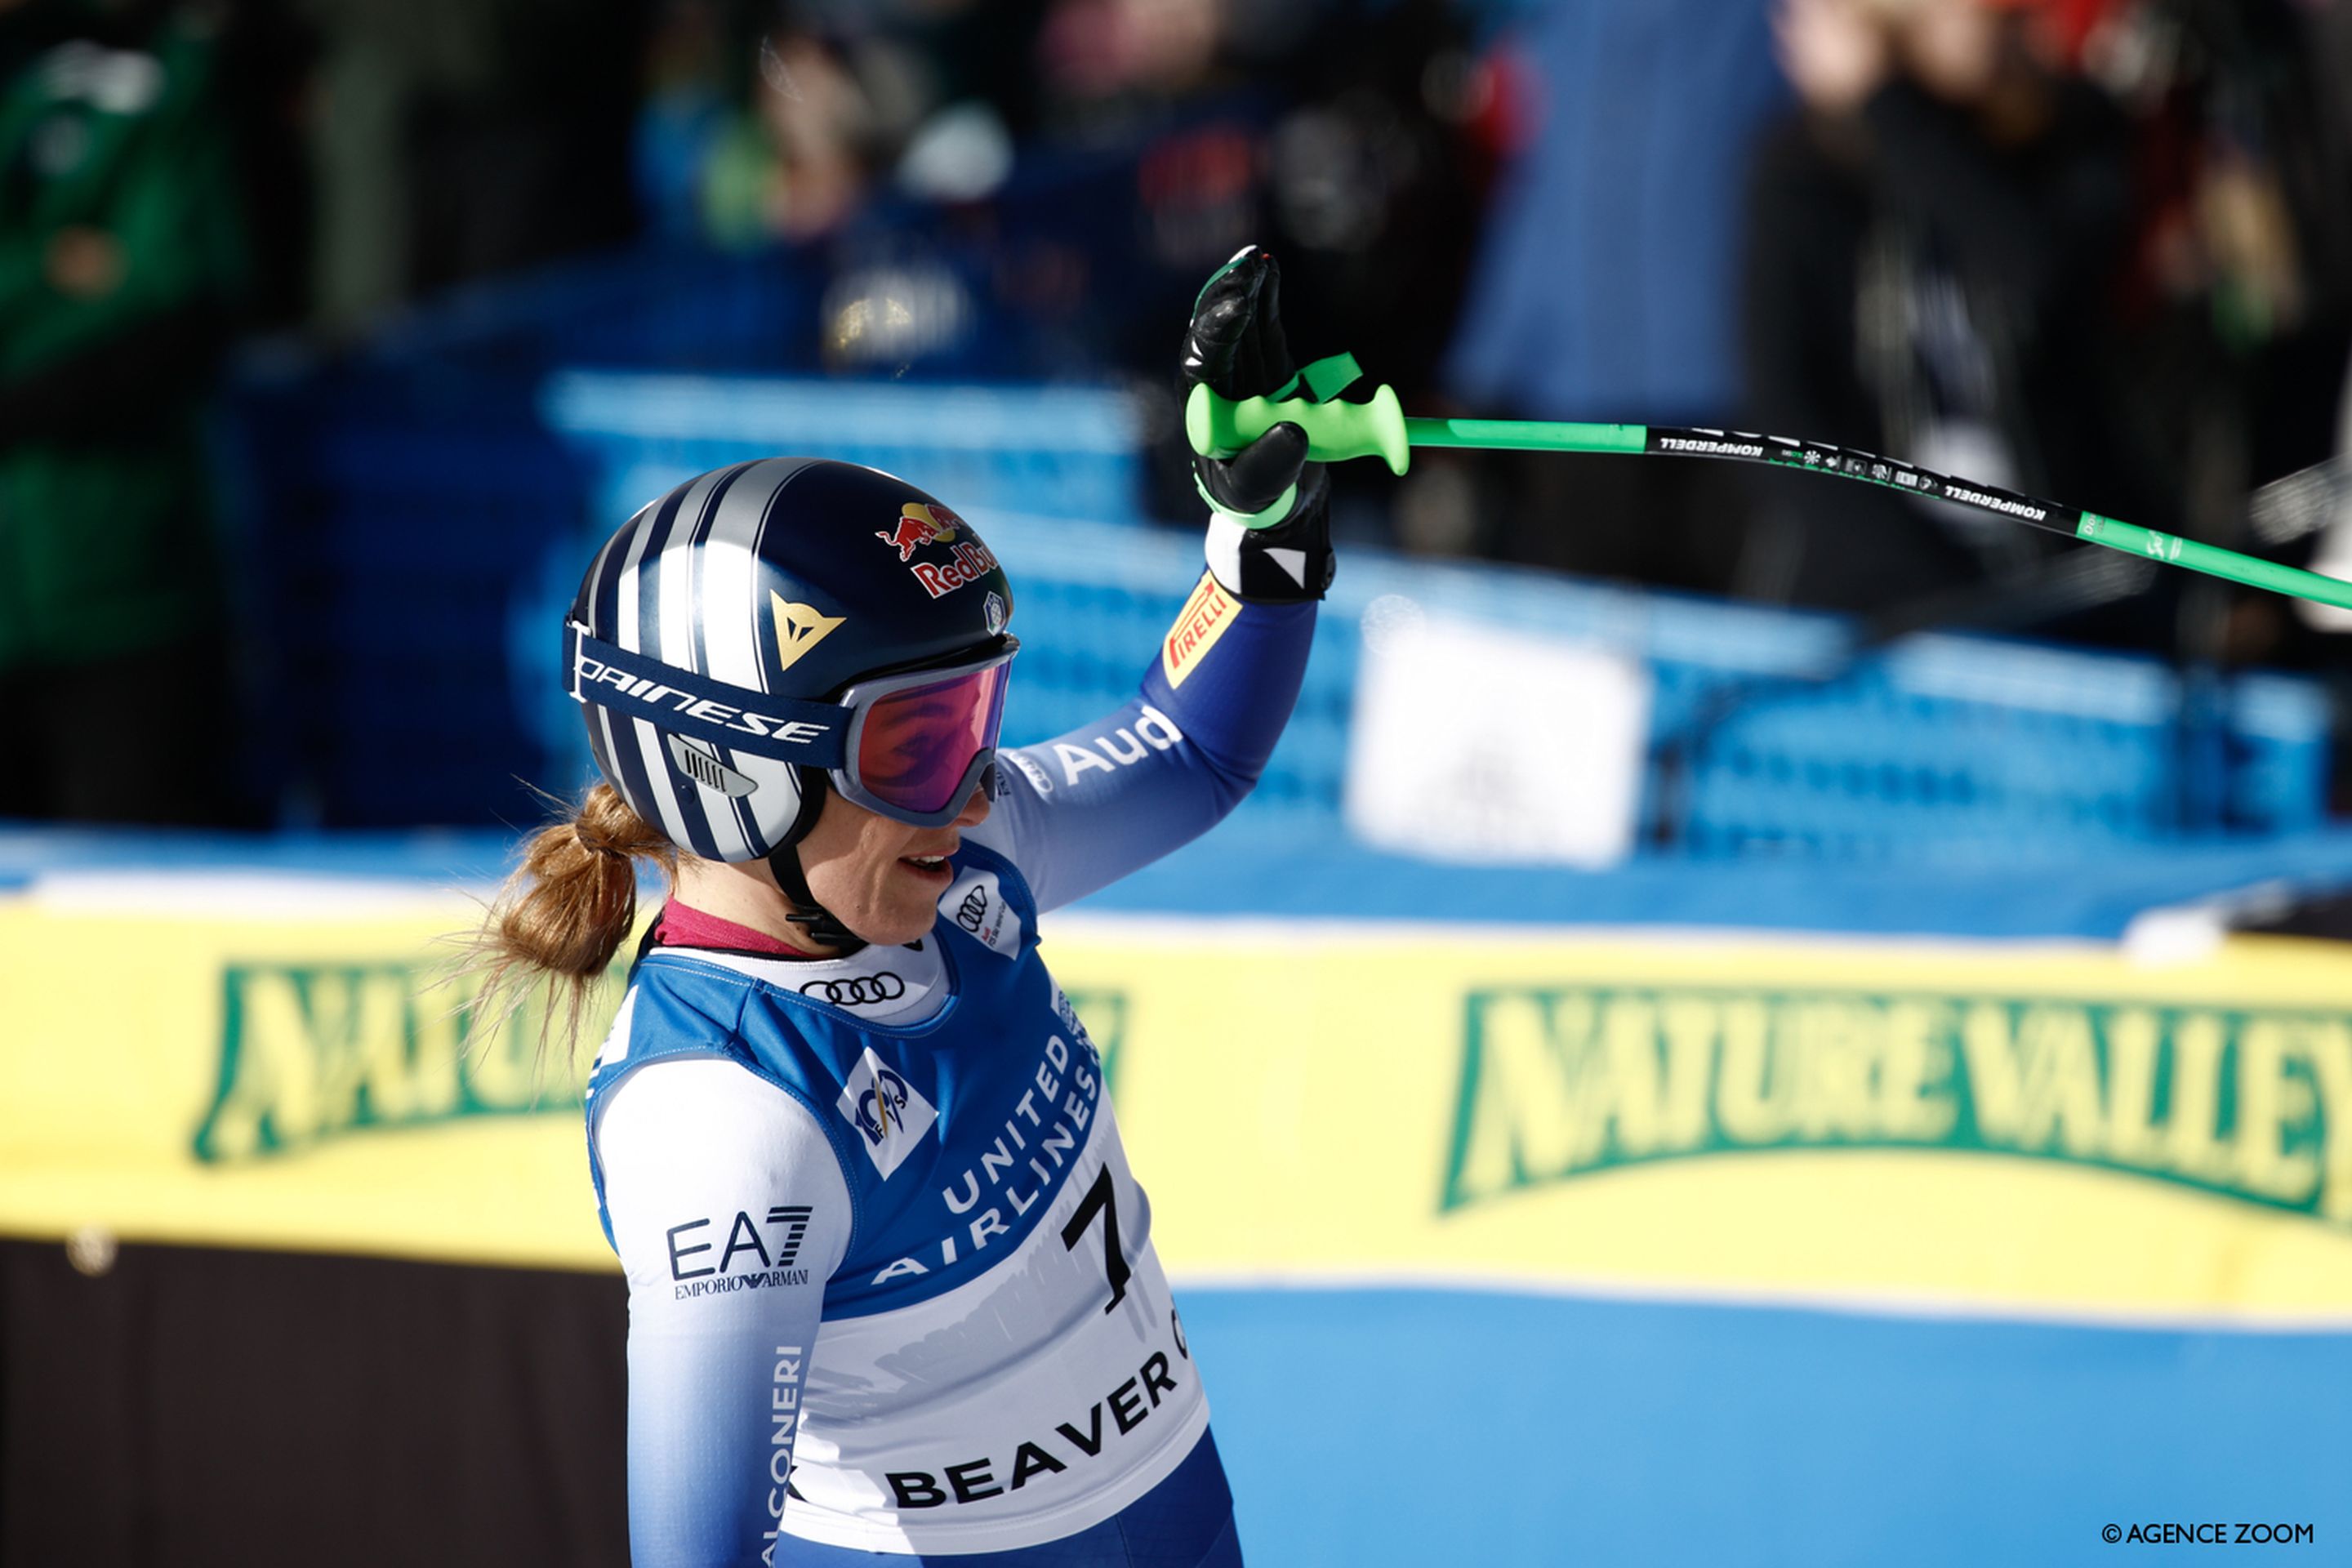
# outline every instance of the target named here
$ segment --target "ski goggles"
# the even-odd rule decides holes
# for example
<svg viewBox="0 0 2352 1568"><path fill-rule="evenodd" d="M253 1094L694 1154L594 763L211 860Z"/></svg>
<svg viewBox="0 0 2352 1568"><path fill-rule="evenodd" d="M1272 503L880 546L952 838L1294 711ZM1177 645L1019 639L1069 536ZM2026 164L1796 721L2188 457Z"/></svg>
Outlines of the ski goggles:
<svg viewBox="0 0 2352 1568"><path fill-rule="evenodd" d="M833 772L835 787L851 802L908 824L939 826L958 816L994 761L1015 640L1007 636L1001 651L979 662L946 670L924 670L855 682L844 691L839 704L851 711L846 765Z"/></svg>
<svg viewBox="0 0 2352 1568"><path fill-rule="evenodd" d="M993 763L1016 638L1002 637L989 653L961 662L853 681L835 702L816 702L766 694L700 676L602 640L576 621L566 626L567 681L573 700L719 747L721 762L730 751L827 770L837 791L852 803L916 826L941 826L960 815Z"/></svg>

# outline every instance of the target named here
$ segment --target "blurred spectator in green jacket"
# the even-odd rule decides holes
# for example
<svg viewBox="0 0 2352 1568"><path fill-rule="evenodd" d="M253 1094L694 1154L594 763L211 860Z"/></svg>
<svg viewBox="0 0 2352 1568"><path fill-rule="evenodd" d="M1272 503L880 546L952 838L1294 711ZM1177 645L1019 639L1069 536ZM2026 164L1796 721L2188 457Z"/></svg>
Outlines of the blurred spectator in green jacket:
<svg viewBox="0 0 2352 1568"><path fill-rule="evenodd" d="M224 638L224 602L200 425L203 403L241 296L246 263L231 136L216 96L217 39L197 9L36 0L0 7L0 700L12 735L0 777L0 816L116 822L219 821L226 808L234 710Z"/></svg>

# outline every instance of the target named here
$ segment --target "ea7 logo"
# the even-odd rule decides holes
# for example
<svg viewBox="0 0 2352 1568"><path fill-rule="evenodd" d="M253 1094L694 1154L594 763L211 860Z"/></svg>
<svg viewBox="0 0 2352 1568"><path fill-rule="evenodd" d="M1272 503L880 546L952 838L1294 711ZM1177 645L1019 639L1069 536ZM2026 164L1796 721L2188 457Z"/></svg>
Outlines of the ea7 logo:
<svg viewBox="0 0 2352 1568"><path fill-rule="evenodd" d="M672 1278L678 1281L728 1273L739 1258L748 1254L761 1270L788 1268L795 1262L813 1212L810 1205L774 1205L766 1210L764 1228L754 1221L751 1211L737 1211L729 1222L723 1246L707 1235L688 1240L696 1232L709 1232L722 1221L710 1218L697 1219L669 1227L667 1232ZM686 1259L716 1250L717 1263L686 1268Z"/></svg>

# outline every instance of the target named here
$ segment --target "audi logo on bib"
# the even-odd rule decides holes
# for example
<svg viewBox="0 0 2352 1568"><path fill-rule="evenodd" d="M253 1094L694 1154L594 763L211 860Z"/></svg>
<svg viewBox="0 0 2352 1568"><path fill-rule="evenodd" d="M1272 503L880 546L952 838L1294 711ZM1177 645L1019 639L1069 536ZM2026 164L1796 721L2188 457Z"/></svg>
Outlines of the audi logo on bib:
<svg viewBox="0 0 2352 1568"><path fill-rule="evenodd" d="M906 994L906 985L901 977L891 972L884 971L866 975L811 981L800 987L801 994L815 997L835 1005L849 1007L877 1005L898 999Z"/></svg>

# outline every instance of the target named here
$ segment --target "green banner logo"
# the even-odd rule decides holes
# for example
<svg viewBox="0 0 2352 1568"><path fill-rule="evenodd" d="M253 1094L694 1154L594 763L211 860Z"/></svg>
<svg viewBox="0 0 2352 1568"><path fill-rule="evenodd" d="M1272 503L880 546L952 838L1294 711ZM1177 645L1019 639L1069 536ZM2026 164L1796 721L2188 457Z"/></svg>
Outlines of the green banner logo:
<svg viewBox="0 0 2352 1568"><path fill-rule="evenodd" d="M215 1163L277 1153L360 1130L415 1126L472 1117L578 1110L593 1054L619 1000L618 973L609 977L585 1015L578 1059L569 1061L552 1033L542 1054L543 1005L534 994L500 1025L480 1031L474 1005L479 983L397 963L242 963L225 966L222 1048L214 1099L193 1140L196 1158Z"/></svg>
<svg viewBox="0 0 2352 1568"><path fill-rule="evenodd" d="M1465 997L1465 1046L1454 1129L1440 1205L1446 1212L1520 1189L1663 1158L1790 1148L1936 1148L2040 1157L2137 1174L2352 1226L2352 1014L2140 1003L1764 989L1516 987L1475 991Z"/></svg>
<svg viewBox="0 0 2352 1568"><path fill-rule="evenodd" d="M1105 1089L1116 1105L1122 1046L1126 1031L1129 1000L1124 991L1107 987L1069 989L1065 993L1084 1026L1099 1056Z"/></svg>
<svg viewBox="0 0 2352 1568"><path fill-rule="evenodd" d="M219 1069L212 1100L192 1142L199 1161L223 1163L282 1153L360 1131L411 1127L478 1117L579 1112L593 1054L620 1003L623 970L612 971L584 1015L577 1059L565 1059L558 1038L541 1050L544 1006L536 994L502 1024L479 1032L474 1005L479 983L400 963L261 963L226 966ZM1118 990L1078 990L1067 994L1101 1052L1106 1079L1113 1082L1125 1029L1126 996Z"/></svg>

